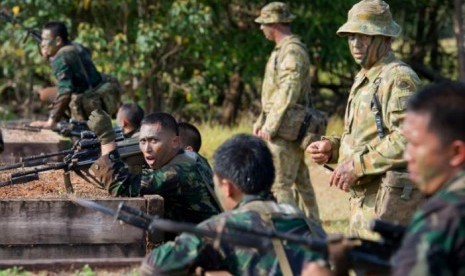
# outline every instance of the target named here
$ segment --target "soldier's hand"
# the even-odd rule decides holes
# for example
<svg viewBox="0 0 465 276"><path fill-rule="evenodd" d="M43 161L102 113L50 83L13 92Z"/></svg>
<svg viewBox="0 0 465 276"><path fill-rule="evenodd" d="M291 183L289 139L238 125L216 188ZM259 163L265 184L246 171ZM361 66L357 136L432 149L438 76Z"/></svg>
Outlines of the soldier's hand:
<svg viewBox="0 0 465 276"><path fill-rule="evenodd" d="M352 187L358 179L358 177L355 172L354 167L353 161L351 160L350 160L346 162L338 165L332 174L330 178L330 186L335 186L342 190L348 192L350 187Z"/></svg>
<svg viewBox="0 0 465 276"><path fill-rule="evenodd" d="M315 163L320 164L326 163L330 160L332 153L332 145L330 141L328 140L320 140L322 141L317 141L312 143L306 148L306 152L310 154L312 159Z"/></svg>
<svg viewBox="0 0 465 276"><path fill-rule="evenodd" d="M90 114L88 122L87 122L89 129L95 133L102 145L104 145L114 141L116 138L116 134L113 128L110 116L104 111L100 109L95 110Z"/></svg>

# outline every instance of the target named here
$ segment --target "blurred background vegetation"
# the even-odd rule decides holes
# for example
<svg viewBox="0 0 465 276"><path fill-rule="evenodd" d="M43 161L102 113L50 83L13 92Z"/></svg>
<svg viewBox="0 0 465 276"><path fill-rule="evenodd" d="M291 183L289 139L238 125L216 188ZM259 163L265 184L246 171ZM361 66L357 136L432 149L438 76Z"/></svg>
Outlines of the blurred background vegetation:
<svg viewBox="0 0 465 276"><path fill-rule="evenodd" d="M92 49L94 62L101 71L117 76L125 88L124 101L137 101L146 112L163 111L172 113L179 119L198 123L205 122L230 126L254 119L260 108L260 92L265 63L274 45L263 37L258 25L253 21L266 1L247 0L20 0L2 0L0 8L10 13L27 27L39 30L47 22L53 20L64 20L70 31L71 39ZM345 22L348 10L357 0L332 0L329 6L327 0L294 0L286 1L297 18L292 25L293 32L299 35L308 46L312 64L312 73L315 105L331 114L342 114L347 94L355 74L359 69L350 55L345 38L338 37L335 33L339 26ZM462 0L388 0L395 19L403 28L403 34L396 42L395 53L412 66L426 83L443 79L456 79L460 77L459 53L456 42L461 36L459 27L454 34L454 17L456 27L461 26ZM24 41L25 34L19 26L0 21L0 61L0 119L35 118L41 113L46 114L46 108L38 102L37 91L55 83L48 64L42 60L33 39Z"/></svg>

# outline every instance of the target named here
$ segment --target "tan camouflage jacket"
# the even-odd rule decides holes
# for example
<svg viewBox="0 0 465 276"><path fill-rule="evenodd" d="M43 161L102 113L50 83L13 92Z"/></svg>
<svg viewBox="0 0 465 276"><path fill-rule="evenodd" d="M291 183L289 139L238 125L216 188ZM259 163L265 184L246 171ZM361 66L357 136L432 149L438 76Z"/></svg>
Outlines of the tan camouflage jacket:
<svg viewBox="0 0 465 276"><path fill-rule="evenodd" d="M392 169L405 168L406 163L403 157L406 141L401 132L401 128L405 115L407 101L416 91L420 83L418 76L410 67L403 63L393 66L389 64L397 61L392 52L376 63L373 67L368 70L363 69L357 74L349 96L344 119L344 131L341 137L322 137L330 140L333 145L333 152L331 162L338 160L339 164L353 159L355 171L358 176L378 175ZM374 114L371 105L375 88L374 82L379 76L381 79L377 93L382 113L382 120L385 136L381 139L378 135ZM363 177L358 184L364 184ZM382 70L386 67L388 72Z"/></svg>
<svg viewBox="0 0 465 276"><path fill-rule="evenodd" d="M310 96L311 88L311 82L309 70L310 64L306 47L297 36L291 35L281 41L277 44L270 57L267 63L262 88L262 112L254 125L254 129L262 129L268 132L272 137L276 135L285 112L288 108L295 104L307 104Z"/></svg>

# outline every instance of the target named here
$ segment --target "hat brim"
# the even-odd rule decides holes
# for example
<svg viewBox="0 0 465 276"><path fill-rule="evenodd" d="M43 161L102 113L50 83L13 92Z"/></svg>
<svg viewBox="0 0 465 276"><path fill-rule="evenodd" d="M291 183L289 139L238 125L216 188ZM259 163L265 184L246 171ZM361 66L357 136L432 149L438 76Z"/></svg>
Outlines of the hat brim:
<svg viewBox="0 0 465 276"><path fill-rule="evenodd" d="M287 18L284 18L279 20L275 20L272 18L268 18L260 16L255 19L254 21L259 24L264 24L281 23L289 23L293 21L296 17L294 14L290 14Z"/></svg>
<svg viewBox="0 0 465 276"><path fill-rule="evenodd" d="M384 27L377 26L372 24L364 24L349 22L347 22L339 28L336 33L342 37L347 36L350 34L355 33L367 35L372 36L378 35L391 37L395 38L399 36L401 32L400 26L396 23L394 23Z"/></svg>

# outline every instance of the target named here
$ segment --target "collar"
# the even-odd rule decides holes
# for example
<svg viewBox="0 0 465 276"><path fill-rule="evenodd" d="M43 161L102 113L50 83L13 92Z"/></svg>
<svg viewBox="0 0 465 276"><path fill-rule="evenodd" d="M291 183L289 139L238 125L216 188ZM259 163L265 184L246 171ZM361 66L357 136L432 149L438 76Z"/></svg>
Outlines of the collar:
<svg viewBox="0 0 465 276"><path fill-rule="evenodd" d="M392 51L391 50L388 54L376 62L371 68L367 69L362 68L357 77L366 77L369 81L370 82L374 82L374 81L380 74L384 66L392 62L396 59Z"/></svg>
<svg viewBox="0 0 465 276"><path fill-rule="evenodd" d="M297 38L297 36L293 34L292 34L290 35L289 35L284 38L278 43L276 45L275 50L277 50L281 48L292 40L296 38Z"/></svg>
<svg viewBox="0 0 465 276"><path fill-rule="evenodd" d="M465 189L465 179L464 181L465 173L465 169L464 169L460 171L456 174L456 175L447 181L439 191L438 193L442 193L460 190Z"/></svg>
<svg viewBox="0 0 465 276"><path fill-rule="evenodd" d="M275 201L274 197L273 196L270 191L265 191L267 192L261 192L257 194L246 194L234 209L237 209L246 204L253 201L268 201L270 200Z"/></svg>

